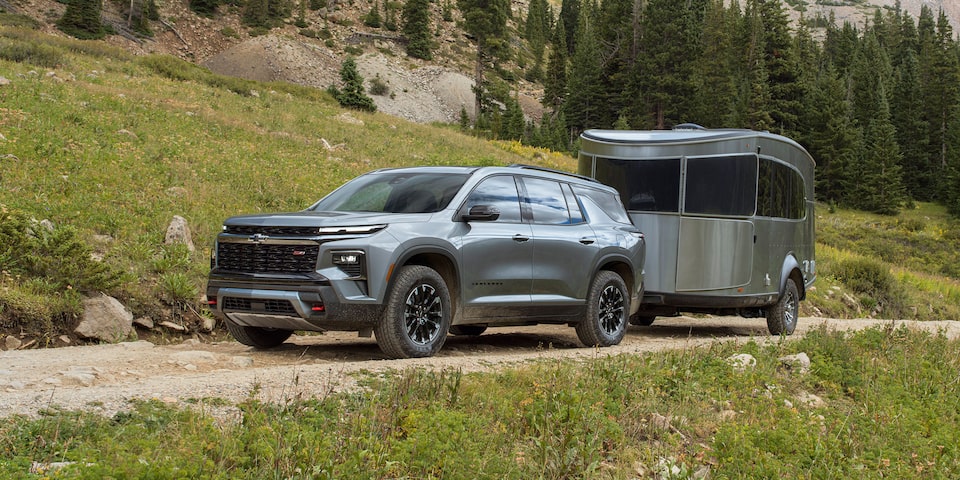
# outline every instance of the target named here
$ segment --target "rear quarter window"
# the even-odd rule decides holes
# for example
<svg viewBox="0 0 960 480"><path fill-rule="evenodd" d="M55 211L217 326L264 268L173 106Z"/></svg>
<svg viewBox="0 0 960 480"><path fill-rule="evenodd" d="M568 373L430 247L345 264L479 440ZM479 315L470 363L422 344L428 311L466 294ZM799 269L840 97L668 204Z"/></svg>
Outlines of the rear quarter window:
<svg viewBox="0 0 960 480"><path fill-rule="evenodd" d="M588 199L607 216L618 223L631 224L630 218L627 214L619 197L613 193L597 189L577 185L573 187L575 194L582 199L580 200ZM591 209L587 206L587 202L582 202L587 210L588 217L591 213Z"/></svg>

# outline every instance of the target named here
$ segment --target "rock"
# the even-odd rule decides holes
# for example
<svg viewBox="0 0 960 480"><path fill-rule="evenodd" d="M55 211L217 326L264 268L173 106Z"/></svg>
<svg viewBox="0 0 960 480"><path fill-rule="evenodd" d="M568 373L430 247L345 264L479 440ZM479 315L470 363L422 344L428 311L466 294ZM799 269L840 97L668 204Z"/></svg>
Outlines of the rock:
<svg viewBox="0 0 960 480"><path fill-rule="evenodd" d="M253 357L243 356L234 356L231 361L236 366L241 368L245 368L252 367L254 363Z"/></svg>
<svg viewBox="0 0 960 480"><path fill-rule="evenodd" d="M106 295L102 295L98 297L83 299L84 314L74 333L84 338L93 339L113 343L119 342L127 338L135 336L135 331L132 326L133 316L119 301Z"/></svg>
<svg viewBox="0 0 960 480"><path fill-rule="evenodd" d="M6 86L11 84L12 82L8 79L2 76L0 76L0 86Z"/></svg>
<svg viewBox="0 0 960 480"><path fill-rule="evenodd" d="M62 335L58 337L61 342L68 345L72 343L72 341L69 336L65 335Z"/></svg>
<svg viewBox="0 0 960 480"><path fill-rule="evenodd" d="M159 324L159 326L178 332L185 332L187 331L186 327L173 322L168 321L164 321Z"/></svg>
<svg viewBox="0 0 960 480"><path fill-rule="evenodd" d="M719 417L720 415L720 419L724 421L733 420L738 414L737 412L733 410L728 409L720 412Z"/></svg>
<svg viewBox="0 0 960 480"><path fill-rule="evenodd" d="M209 317L203 317L201 324L201 331L206 332L211 332L215 329L217 321L215 318Z"/></svg>
<svg viewBox="0 0 960 480"><path fill-rule="evenodd" d="M168 226L165 237L165 244L169 245L178 243L186 245L189 251L193 252L195 249L191 236L190 230L186 220L182 217L178 215L175 215Z"/></svg>
<svg viewBox="0 0 960 480"><path fill-rule="evenodd" d="M805 405L809 407L816 408L826 405L822 398L814 394L803 392L799 393L796 398L799 404Z"/></svg>
<svg viewBox="0 0 960 480"><path fill-rule="evenodd" d="M742 372L747 370L747 369L755 367L757 362L756 358L749 354L736 354L726 359L726 362L736 370Z"/></svg>
<svg viewBox="0 0 960 480"><path fill-rule="evenodd" d="M23 345L23 342L19 339L11 335L7 335L4 341L5 350L15 350L19 348Z"/></svg>
<svg viewBox="0 0 960 480"><path fill-rule="evenodd" d="M154 328L155 324L151 318L147 317L139 317L133 320L133 324L140 327L150 330Z"/></svg>
<svg viewBox="0 0 960 480"><path fill-rule="evenodd" d="M117 131L118 136L119 135L124 135L130 137L130 139L135 141L140 139L139 138L134 132L125 129L121 129Z"/></svg>
<svg viewBox="0 0 960 480"><path fill-rule="evenodd" d="M806 353L802 352L797 354L785 356L778 359L781 362L782 366L791 371L795 371L801 374L805 374L809 372L811 363L809 356Z"/></svg>
<svg viewBox="0 0 960 480"><path fill-rule="evenodd" d="M671 419L658 413L652 413L649 418L649 424L654 428L658 430L668 431L671 430Z"/></svg>
<svg viewBox="0 0 960 480"><path fill-rule="evenodd" d="M182 364L197 364L204 363L209 364L217 362L216 355L211 352L199 350L193 351L186 351L174 353L170 357L175 363Z"/></svg>

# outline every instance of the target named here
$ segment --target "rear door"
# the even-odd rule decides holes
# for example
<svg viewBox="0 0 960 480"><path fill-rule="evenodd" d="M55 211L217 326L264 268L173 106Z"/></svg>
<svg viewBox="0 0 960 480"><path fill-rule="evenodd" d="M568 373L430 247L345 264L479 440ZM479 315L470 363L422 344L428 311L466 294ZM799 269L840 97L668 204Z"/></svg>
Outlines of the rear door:
<svg viewBox="0 0 960 480"><path fill-rule="evenodd" d="M524 190L524 203L529 209L534 240L532 298L539 308L536 314L545 316L574 315L578 313L570 307L582 306L593 272L593 268L600 251L600 245L594 231L587 222L568 184L548 179L529 177L521 177ZM560 308L543 308L552 305Z"/></svg>

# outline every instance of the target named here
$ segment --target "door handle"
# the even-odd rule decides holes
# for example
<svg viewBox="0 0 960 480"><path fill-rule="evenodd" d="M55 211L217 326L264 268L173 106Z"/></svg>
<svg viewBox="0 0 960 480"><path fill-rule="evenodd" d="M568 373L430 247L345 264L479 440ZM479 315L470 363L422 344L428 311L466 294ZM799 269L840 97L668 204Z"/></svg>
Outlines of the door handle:
<svg viewBox="0 0 960 480"><path fill-rule="evenodd" d="M596 239L591 237L582 237L579 241L581 244L586 245L590 245L594 243L595 243Z"/></svg>
<svg viewBox="0 0 960 480"><path fill-rule="evenodd" d="M522 243L527 241L531 238L530 237L519 234L517 234L512 237L515 242Z"/></svg>

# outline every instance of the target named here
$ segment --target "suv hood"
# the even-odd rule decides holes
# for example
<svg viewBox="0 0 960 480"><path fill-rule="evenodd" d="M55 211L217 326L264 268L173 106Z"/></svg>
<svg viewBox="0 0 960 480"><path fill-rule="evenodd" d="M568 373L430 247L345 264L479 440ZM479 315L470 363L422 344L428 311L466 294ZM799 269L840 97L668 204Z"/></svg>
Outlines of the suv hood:
<svg viewBox="0 0 960 480"><path fill-rule="evenodd" d="M324 211L318 212L306 211L294 212L244 215L230 217L223 224L231 227L235 225L254 226L350 226L398 223L421 222L433 213L402 214L374 212L334 212Z"/></svg>

